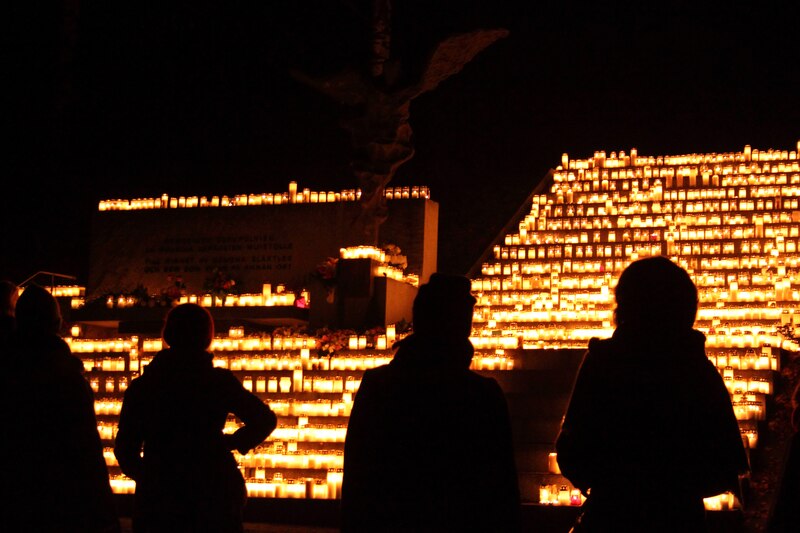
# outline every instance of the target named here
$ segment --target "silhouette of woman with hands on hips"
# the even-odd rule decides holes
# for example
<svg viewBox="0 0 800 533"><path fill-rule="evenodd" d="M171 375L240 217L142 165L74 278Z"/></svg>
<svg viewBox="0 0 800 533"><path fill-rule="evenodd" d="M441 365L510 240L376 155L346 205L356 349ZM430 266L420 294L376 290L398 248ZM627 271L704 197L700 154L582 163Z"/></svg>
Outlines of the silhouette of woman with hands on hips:
<svg viewBox="0 0 800 533"><path fill-rule="evenodd" d="M136 481L134 529L137 533L187 531L217 533L242 531L242 512L246 498L245 482L230 451L235 449L244 454L267 438L277 425L276 416L259 398L247 391L229 370L214 367L208 350L214 334L213 319L206 309L194 304L183 304L172 309L167 315L163 331L163 338L168 347L157 354L140 377L132 381L125 395L115 445L115 454L124 473ZM223 429L229 412L235 415L245 424L232 434L224 434Z"/></svg>

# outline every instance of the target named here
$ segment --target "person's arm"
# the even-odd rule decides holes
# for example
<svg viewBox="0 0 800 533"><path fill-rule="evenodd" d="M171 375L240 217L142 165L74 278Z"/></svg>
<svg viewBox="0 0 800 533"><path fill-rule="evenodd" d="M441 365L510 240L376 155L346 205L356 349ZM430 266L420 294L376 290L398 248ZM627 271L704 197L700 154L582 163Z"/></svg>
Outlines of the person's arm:
<svg viewBox="0 0 800 533"><path fill-rule="evenodd" d="M83 366L78 360L75 374L70 374L67 386L71 391L69 395L72 399L64 402L75 407L66 412L74 419L64 422L69 434L61 435L62 443L71 447L71 453L75 461L68 461L72 466L71 479L75 493L72 497L84 499L87 506L82 516L86 526L94 531L113 532L119 531L119 523L113 501L108 472L103 453L103 447L97 428L97 422L94 409L94 393L82 374Z"/></svg>
<svg viewBox="0 0 800 533"><path fill-rule="evenodd" d="M270 408L256 396L245 389L232 373L220 370L225 376L224 381L228 394L229 403L228 407L229 411L241 420L244 424L232 434L226 436L226 445L231 450L235 449L244 454L258 445L266 439L277 426L277 418Z"/></svg>
<svg viewBox="0 0 800 533"><path fill-rule="evenodd" d="M143 461L141 455L144 440L143 421L140 411L141 407L138 392L138 384L135 379L130 385L125 394L119 420L117 436L115 440L114 451L115 456L123 473L135 481L141 473Z"/></svg>
<svg viewBox="0 0 800 533"><path fill-rule="evenodd" d="M729 491L739 496L739 475L745 474L749 469L748 459L744 448L742 436L734 412L730 395L719 373L709 361L703 361L705 376L702 383L702 399L697 407L700 411L700 426L695 440L699 451L696 457L697 467L692 469L694 475L701 478L694 481L694 487L701 487L701 495L705 497Z"/></svg>
<svg viewBox="0 0 800 533"><path fill-rule="evenodd" d="M519 484L515 462L511 423L506 398L501 388L495 380L490 380L489 397L492 427L487 428L493 436L494 450L489 453L495 460L496 485L489 487L493 501L497 502L497 519L498 530L511 532L520 530L520 499Z"/></svg>
<svg viewBox="0 0 800 533"><path fill-rule="evenodd" d="M591 363L591 353L587 352L579 370L562 426L556 442L556 447L559 468L564 476L585 494L592 484L594 459L596 443L592 439L598 435L592 428L596 418L594 404L597 400L593 393L593 371Z"/></svg>
<svg viewBox="0 0 800 533"><path fill-rule="evenodd" d="M376 518L380 516L380 503L379 486L376 482L375 454L381 450L376 450L375 418L381 416L377 411L376 400L371 371L366 371L355 398L348 424L345 444L342 495L342 533L365 532L373 531Z"/></svg>

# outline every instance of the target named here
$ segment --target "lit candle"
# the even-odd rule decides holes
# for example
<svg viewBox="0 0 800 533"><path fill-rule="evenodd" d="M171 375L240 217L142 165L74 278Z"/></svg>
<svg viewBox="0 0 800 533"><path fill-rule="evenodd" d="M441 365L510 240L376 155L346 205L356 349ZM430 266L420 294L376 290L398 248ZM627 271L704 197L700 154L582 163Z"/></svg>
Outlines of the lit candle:
<svg viewBox="0 0 800 533"><path fill-rule="evenodd" d="M560 468L558 464L557 457L557 452L550 452L548 458L548 468L550 473L555 474L561 474Z"/></svg>
<svg viewBox="0 0 800 533"><path fill-rule="evenodd" d="M546 505L550 504L550 485L541 484L539 491L539 503Z"/></svg>

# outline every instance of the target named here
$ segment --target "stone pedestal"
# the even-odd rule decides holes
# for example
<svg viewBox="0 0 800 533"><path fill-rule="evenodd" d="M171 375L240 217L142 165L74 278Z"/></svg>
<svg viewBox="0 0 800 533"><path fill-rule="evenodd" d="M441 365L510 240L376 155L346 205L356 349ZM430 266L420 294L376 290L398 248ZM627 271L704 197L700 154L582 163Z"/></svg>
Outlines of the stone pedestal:
<svg viewBox="0 0 800 533"><path fill-rule="evenodd" d="M311 290L311 307L309 320L312 328L327 327L338 329L353 329L360 330L397 323L403 320L410 322L413 301L418 287L392 279L373 276L378 264L372 259L342 259L338 262L336 283L334 287L325 287L321 282L314 285Z"/></svg>

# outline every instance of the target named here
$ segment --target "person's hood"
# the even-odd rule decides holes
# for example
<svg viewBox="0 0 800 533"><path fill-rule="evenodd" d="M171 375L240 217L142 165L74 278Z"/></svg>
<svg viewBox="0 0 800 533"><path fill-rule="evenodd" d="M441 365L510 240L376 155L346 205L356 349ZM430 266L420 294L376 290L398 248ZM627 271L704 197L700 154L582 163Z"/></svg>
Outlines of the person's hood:
<svg viewBox="0 0 800 533"><path fill-rule="evenodd" d="M620 325L613 333L612 338L615 344L631 352L642 352L650 354L665 353L673 354L702 355L705 359L705 346L706 338L703 333L695 329L688 328L655 330L646 330L636 329Z"/></svg>
<svg viewBox="0 0 800 533"><path fill-rule="evenodd" d="M464 369L469 368L474 352L474 347L468 338L453 338L423 335L414 333L394 344L397 350L392 363L401 366L446 367Z"/></svg>

